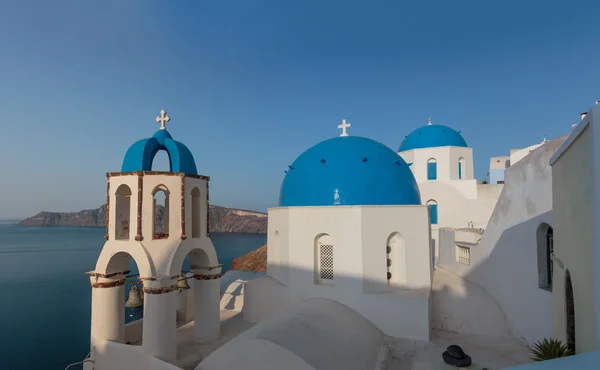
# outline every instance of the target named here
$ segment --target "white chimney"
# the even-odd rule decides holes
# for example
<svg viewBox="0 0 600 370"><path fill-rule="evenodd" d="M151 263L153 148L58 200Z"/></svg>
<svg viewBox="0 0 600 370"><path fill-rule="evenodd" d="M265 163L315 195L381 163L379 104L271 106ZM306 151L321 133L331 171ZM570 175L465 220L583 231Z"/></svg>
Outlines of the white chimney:
<svg viewBox="0 0 600 370"><path fill-rule="evenodd" d="M580 120L583 120L587 114L587 112L584 112L580 113Z"/></svg>

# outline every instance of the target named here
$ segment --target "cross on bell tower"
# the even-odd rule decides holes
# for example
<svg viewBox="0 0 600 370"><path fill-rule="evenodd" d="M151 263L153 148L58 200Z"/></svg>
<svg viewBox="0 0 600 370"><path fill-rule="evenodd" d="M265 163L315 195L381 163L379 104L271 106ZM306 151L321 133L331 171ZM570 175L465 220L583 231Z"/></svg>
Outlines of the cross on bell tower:
<svg viewBox="0 0 600 370"><path fill-rule="evenodd" d="M156 122L160 123L160 130L166 130L166 123L170 121L170 117L166 115L168 114L167 113L164 109L159 113L162 114L158 117L156 117Z"/></svg>
<svg viewBox="0 0 600 370"><path fill-rule="evenodd" d="M345 119L343 119L341 124L337 126L340 129L342 129L342 133L340 136L342 137L349 136L346 131L347 128L351 127L351 124L347 123Z"/></svg>

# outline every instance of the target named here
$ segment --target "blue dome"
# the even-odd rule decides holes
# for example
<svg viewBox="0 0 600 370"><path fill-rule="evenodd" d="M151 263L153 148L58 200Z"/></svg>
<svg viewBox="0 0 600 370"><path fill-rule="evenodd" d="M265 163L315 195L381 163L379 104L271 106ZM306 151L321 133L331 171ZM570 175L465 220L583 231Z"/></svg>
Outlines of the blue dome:
<svg viewBox="0 0 600 370"><path fill-rule="evenodd" d="M432 125L434 124L420 127L408 135L402 142L398 150L400 152L415 149L428 148L446 146L450 146L467 147L467 143L460 134L460 133L449 127L442 125Z"/></svg>
<svg viewBox="0 0 600 370"><path fill-rule="evenodd" d="M412 172L406 162L395 152L381 143L363 137L347 136L325 140L310 148L297 158L289 168L281 186L279 206L320 206L343 205L420 205L421 201L418 187Z"/></svg>
<svg viewBox="0 0 600 370"><path fill-rule="evenodd" d="M165 150L169 156L170 168L170 172L182 172L188 174L197 175L197 170L193 156L187 147L183 144L173 140L170 134L165 130L158 130L153 137L137 141L127 150L122 167L122 172L143 171L150 171L154 157L159 150Z"/></svg>

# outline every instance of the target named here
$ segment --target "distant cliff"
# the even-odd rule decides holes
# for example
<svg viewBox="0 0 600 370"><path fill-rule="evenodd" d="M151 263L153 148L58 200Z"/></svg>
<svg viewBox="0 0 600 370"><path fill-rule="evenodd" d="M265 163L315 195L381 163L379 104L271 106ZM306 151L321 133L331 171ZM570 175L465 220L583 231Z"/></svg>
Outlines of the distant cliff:
<svg viewBox="0 0 600 370"><path fill-rule="evenodd" d="M210 232L232 232L247 233L266 234L267 230L267 215L263 213L210 205L209 210ZM90 210L83 210L78 212L66 213L49 212L45 211L24 220L19 223L19 225L30 226L105 226L106 222L106 204L99 208ZM157 220L160 225L162 222L162 206L159 207L157 214Z"/></svg>
<svg viewBox="0 0 600 370"><path fill-rule="evenodd" d="M240 257L233 260L232 263L231 270L240 270L260 272L266 272L267 256L267 246L266 244Z"/></svg>

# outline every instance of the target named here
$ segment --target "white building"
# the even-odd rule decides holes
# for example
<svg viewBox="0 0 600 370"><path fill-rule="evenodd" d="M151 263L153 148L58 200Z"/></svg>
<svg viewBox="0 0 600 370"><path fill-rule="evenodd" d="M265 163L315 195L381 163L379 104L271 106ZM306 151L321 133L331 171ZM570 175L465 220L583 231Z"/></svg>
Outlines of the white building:
<svg viewBox="0 0 600 370"><path fill-rule="evenodd" d="M489 184L504 184L504 174L506 169L511 166L515 164L537 148L547 142L545 138L541 143L532 145L526 148L522 149L510 149L510 156L491 157L490 161L489 174Z"/></svg>
<svg viewBox="0 0 600 370"><path fill-rule="evenodd" d="M502 189L502 185L481 184L474 178L473 159L473 149L469 147L460 133L447 126L432 124L430 119L429 124L416 129L405 138L399 148L398 153L410 166L418 185L423 203L429 207L431 212L432 236L433 240L438 241L438 230L443 227L462 228L485 228ZM439 257L438 243L435 241L435 256Z"/></svg>
<svg viewBox="0 0 600 370"><path fill-rule="evenodd" d="M176 321L182 315L177 281L181 277L183 260L189 255L192 272L186 275L194 277L192 298L196 301L189 303L192 313L184 316L195 317L194 340L200 344L218 339L220 330L219 285L221 271L208 229L208 177L197 174L194 158L185 145L172 139L164 126L170 119L163 110L157 120L162 126L151 138L141 140L133 144L126 153L121 172L107 173L107 213L106 240L94 270L88 273L92 287L91 354L94 369L170 368L167 363L177 359ZM134 260L139 272L139 280L143 285L143 320L125 326L125 299L124 284L129 271L130 259ZM167 151L170 159L170 172L152 172L152 161L159 150ZM163 193L165 212L162 227L157 224L155 215L158 193ZM139 345L127 345L135 342ZM86 363L91 370L91 363Z"/></svg>
<svg viewBox="0 0 600 370"><path fill-rule="evenodd" d="M245 286L244 319L253 322L259 322L275 313L288 310L306 299L320 297L341 303L356 311L371 322L386 335L428 340L430 329L430 312L429 305L432 276L429 218L427 207L422 205L418 186L406 162L391 149L371 139L344 135L346 125L344 121L342 136L323 141L304 152L290 165L282 185L278 207L269 209L267 275L263 278L250 281Z"/></svg>

